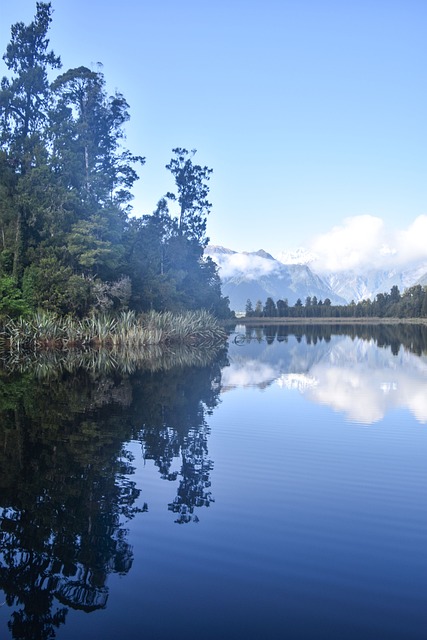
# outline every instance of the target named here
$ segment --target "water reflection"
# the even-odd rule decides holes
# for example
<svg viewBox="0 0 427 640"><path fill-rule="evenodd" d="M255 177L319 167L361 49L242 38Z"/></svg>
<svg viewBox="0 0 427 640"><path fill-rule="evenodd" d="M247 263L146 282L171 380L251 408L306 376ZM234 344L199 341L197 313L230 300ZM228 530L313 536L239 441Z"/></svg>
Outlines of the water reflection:
<svg viewBox="0 0 427 640"><path fill-rule="evenodd" d="M0 375L0 586L7 604L0 609L12 638L52 638L74 609L86 612L113 608L108 583L113 574L125 575L128 582L137 574L138 589L144 583L146 599L159 615L148 615L154 628L165 609L182 615L187 629L189 606L202 628L206 597L213 597L218 606L234 608L234 594L241 593L242 617L237 626L249 616L243 584L263 584L269 595L275 590L274 573L265 574L265 556L261 556L262 571L256 575L255 548L271 554L275 572L282 549L298 549L317 514L330 513L334 500L316 505L316 491L306 489L314 468L330 469L320 454L323 434L306 426L305 457L296 455L292 429L279 431L287 439L274 441L274 449L261 451L257 427L245 424L245 407L239 405L242 425L224 424L228 437L222 451L223 478L216 467L215 487L211 487L213 461L209 451L209 416L218 404L220 395L238 386L277 387L278 394L289 392L301 393L314 402L328 405L350 418L367 424L378 420L393 407L408 407L420 422L427 422L427 339L425 328L376 328L371 331L363 327L288 327L281 325L232 335L228 355L199 352L157 354L152 367L146 357L143 363L110 353L54 354L22 363L7 362ZM158 590L137 571L129 530L138 520L147 524L154 511L143 482L136 483L138 461L131 456L138 449L170 492L161 507L172 532L161 545L162 532L153 526L151 550L158 562L152 570ZM283 545L283 527L277 527L277 547L271 544L279 514L269 510L271 486L279 488L277 503L282 508L287 486L291 486L287 508L296 510L286 523L295 521L297 534ZM242 491L248 491L248 481L260 497L267 486L266 516L253 523L252 500L241 500ZM141 595L126 614L139 630L132 637L140 637ZM231 564L223 551L230 544L232 559L242 551L229 592L226 588ZM232 499L221 514L220 499L210 520L205 509L214 503L215 488L223 503ZM201 553L203 535L210 550L217 549L213 559ZM179 584L166 601L164 585L175 581ZM249 505L240 530L237 514ZM268 408L262 405L255 400L268 425ZM267 597L256 613L269 611ZM331 487L349 486L332 478ZM148 538L141 534L139 555ZM303 478L299 493L295 489L296 478ZM300 467L302 459L307 461L308 475ZM310 437L317 438L310 454ZM159 557L166 557L163 573ZM280 612L287 598L280 596ZM347 505L348 495L344 495L341 505ZM333 537L333 556L338 548ZM201 519L204 527L192 526ZM215 569L222 561L223 573ZM333 439L324 444L327 452ZM171 613L171 630L176 621ZM357 434L371 433L357 428ZM254 545L251 530L259 543Z"/></svg>
<svg viewBox="0 0 427 640"><path fill-rule="evenodd" d="M133 480L134 466L128 444L132 439L140 442L145 458L153 460L164 480L178 480L178 489L164 508L172 511L175 522L182 523L198 520L197 509L211 504L210 473L213 463L209 458L207 442L209 431L204 417L218 402L222 359L201 367L211 358L206 353L192 356L192 366L183 369L170 355L162 358L167 364L162 371L158 360L154 370L147 367L123 374L111 368L101 373L99 367L77 367L72 372L63 365L56 369L51 360L32 362L25 373L0 371L0 582L9 612L8 628L13 638L52 638L71 608L88 612L107 607L108 593L107 579L110 573L126 574L132 566L133 550L128 541L127 523L137 514L148 510L142 490ZM171 470L178 460L182 461L178 471Z"/></svg>
<svg viewBox="0 0 427 640"><path fill-rule="evenodd" d="M214 346L207 348L197 348L184 344L179 344L172 347L155 345L145 347L141 350L129 349L125 347L76 349L60 350L50 349L39 351L14 353L6 351L0 352L0 359L1 367L4 372L19 372L24 373L33 372L38 378L57 377L60 372L78 373L82 370L88 371L92 374L106 374L110 373L128 375L140 370L163 371L177 367L208 366L221 352L223 348L219 346Z"/></svg>
<svg viewBox="0 0 427 640"><path fill-rule="evenodd" d="M421 325L373 326L278 326L269 326L262 328L240 328L230 343L230 366L223 373L223 391L242 386L256 386L261 389L274 383L285 389L297 389L315 403L325 404L342 413L350 420L366 424L371 424L380 420L392 409L403 407L408 408L420 423L427 423L427 327Z"/></svg>

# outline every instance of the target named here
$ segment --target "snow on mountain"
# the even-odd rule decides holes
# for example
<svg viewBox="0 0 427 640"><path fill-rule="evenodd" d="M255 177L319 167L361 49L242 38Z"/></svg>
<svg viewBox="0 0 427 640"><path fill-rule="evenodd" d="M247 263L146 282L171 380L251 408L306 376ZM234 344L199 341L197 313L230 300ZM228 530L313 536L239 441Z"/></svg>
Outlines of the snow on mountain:
<svg viewBox="0 0 427 640"><path fill-rule="evenodd" d="M334 292L344 298L349 302L353 300L357 302L363 299L374 299L378 293L389 292L392 286L397 285L401 292L419 282L427 271L427 264L424 263L420 265L412 265L402 270L387 270L373 269L367 270L363 273L356 273L353 271L346 271L328 274L323 276L325 280Z"/></svg>
<svg viewBox="0 0 427 640"><path fill-rule="evenodd" d="M293 264L308 265L315 261L317 257L315 253L302 247L298 247L298 248L280 252L276 257L277 260L286 265Z"/></svg>
<svg viewBox="0 0 427 640"><path fill-rule="evenodd" d="M364 269L329 272L317 271L317 257L315 253L302 247L279 253L277 259L264 250L253 252L238 252L219 246L209 245L205 251L218 265L224 293L230 297L231 307L237 311L244 310L248 298L254 305L258 299L264 303L267 297L272 297L275 301L287 298L290 305L294 305L298 297L304 303L306 296L315 296L319 299L331 298L332 303L341 304L368 299L374 299L378 293L389 292L392 286L397 285L401 292L416 284L427 285L427 262L409 263L403 267L383 269L373 268L368 265Z"/></svg>
<svg viewBox="0 0 427 640"><path fill-rule="evenodd" d="M300 264L309 265L311 270L322 278L336 295L341 297L348 303L353 300L357 302L364 299L374 299L378 293L389 292L392 286L397 285L401 292L415 284L427 284L427 261L414 264L409 263L398 268L374 268L368 265L365 268L332 272L322 271L319 266L317 254L302 247L295 250L280 252L278 259L285 264ZM391 255L391 251L385 252L382 247L381 253Z"/></svg>
<svg viewBox="0 0 427 640"><path fill-rule="evenodd" d="M329 298L333 303L342 304L346 301L334 293L324 280L314 273L306 264L283 264L268 253L262 250L255 252L237 252L220 247L210 245L205 250L205 254L210 256L218 266L224 295L229 295L231 308L237 311L243 311L249 298L254 305L259 299L263 304L268 296L276 300L281 299L287 299L290 305L294 304L299 297L304 303L306 296L316 296L319 300Z"/></svg>

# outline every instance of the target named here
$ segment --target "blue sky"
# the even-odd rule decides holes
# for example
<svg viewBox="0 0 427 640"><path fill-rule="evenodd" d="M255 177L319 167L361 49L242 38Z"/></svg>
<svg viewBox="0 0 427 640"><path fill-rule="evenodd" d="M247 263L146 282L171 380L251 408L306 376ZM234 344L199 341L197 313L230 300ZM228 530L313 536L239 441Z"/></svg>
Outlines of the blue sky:
<svg viewBox="0 0 427 640"><path fill-rule="evenodd" d="M165 167L175 146L198 149L196 160L213 168L210 197L213 207L207 230L212 242L238 250L266 250L276 254L291 247L316 244L318 235L327 235L333 227L354 228L343 220L364 215L360 220L381 219L385 230L406 230L417 217L427 214L427 53L425 42L427 3L423 0L214 0L150 0L52 0L54 11L50 37L52 47L62 58L63 70L81 65L92 66L101 61L109 91L120 90L130 104L131 120L127 126L127 147L148 159L135 192L134 209L136 214L151 213L158 199L172 186ZM34 0L1 0L0 47L3 53L10 38L10 25L17 21L30 22L35 12Z"/></svg>

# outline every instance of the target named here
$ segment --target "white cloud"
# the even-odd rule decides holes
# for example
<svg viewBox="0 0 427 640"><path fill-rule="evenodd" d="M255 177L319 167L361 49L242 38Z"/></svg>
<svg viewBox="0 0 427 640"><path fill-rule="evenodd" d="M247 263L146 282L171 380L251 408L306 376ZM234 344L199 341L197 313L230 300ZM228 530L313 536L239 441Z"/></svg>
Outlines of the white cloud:
<svg viewBox="0 0 427 640"><path fill-rule="evenodd" d="M371 269L391 270L407 268L425 262L427 267L427 215L420 215L405 229L394 229L388 226L382 218L370 215L362 215L346 218L341 224L314 238L308 250L301 248L293 252L281 252L278 259L286 264L307 263L316 273L338 273L344 271L355 271L361 274ZM211 255L220 268L220 278L227 279L241 275L253 280L276 272L280 267L277 262L253 253L223 253L212 251Z"/></svg>
<svg viewBox="0 0 427 640"><path fill-rule="evenodd" d="M413 223L405 230L399 231L396 235L396 243L398 246L399 256L402 261L413 261L427 258L427 245L426 241L427 235L427 215L421 215L415 219Z"/></svg>
<svg viewBox="0 0 427 640"><path fill-rule="evenodd" d="M263 258L260 256L241 253L235 253L231 254L215 254L214 259L220 269L220 276L223 280L239 274L244 274L245 278L255 280L264 275L270 274L278 269L277 263L269 259Z"/></svg>
<svg viewBox="0 0 427 640"><path fill-rule="evenodd" d="M252 386L256 386L263 388L279 377L280 371L275 367L266 363L253 359L236 360L227 367L223 369L222 376L222 388L226 389Z"/></svg>
<svg viewBox="0 0 427 640"><path fill-rule="evenodd" d="M407 229L397 230L386 227L385 223L381 218L368 215L363 215L345 219L342 225L334 227L329 231L315 238L311 247L317 256L312 268L321 272L336 272L350 270L364 271L368 268L384 269L402 267L418 261L427 260L427 244L424 240L427 236L427 215L418 216Z"/></svg>

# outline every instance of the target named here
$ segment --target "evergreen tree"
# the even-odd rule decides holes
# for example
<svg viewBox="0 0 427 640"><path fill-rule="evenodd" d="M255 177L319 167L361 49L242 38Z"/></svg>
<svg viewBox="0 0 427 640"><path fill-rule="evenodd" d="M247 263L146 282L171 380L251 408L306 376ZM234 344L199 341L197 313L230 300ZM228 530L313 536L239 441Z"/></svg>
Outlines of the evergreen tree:
<svg viewBox="0 0 427 640"><path fill-rule="evenodd" d="M277 315L277 310L276 305L274 301L271 297L268 297L264 306L263 311L263 315L266 317L276 317Z"/></svg>
<svg viewBox="0 0 427 640"><path fill-rule="evenodd" d="M252 317L254 312L252 303L250 299L247 299L245 309L245 316L248 317Z"/></svg>
<svg viewBox="0 0 427 640"><path fill-rule="evenodd" d="M127 103L120 93L108 97L105 90L105 81L102 73L90 71L86 66L68 71L57 78L52 87L55 98L54 108L51 114L51 130L54 166L69 190L75 194L75 206L77 210L77 220L71 226L66 239L75 268L83 273L109 280L120 273L123 259L123 234L127 221L127 206L131 198L131 188L138 177L133 164L145 162L141 156L132 156L129 151L121 149L121 141L124 137L123 126L129 117Z"/></svg>
<svg viewBox="0 0 427 640"><path fill-rule="evenodd" d="M277 309L277 313L279 317L285 317L289 315L289 310L288 301L286 298L285 300L279 299L276 304Z"/></svg>
<svg viewBox="0 0 427 640"><path fill-rule="evenodd" d="M47 34L51 21L52 8L50 3L37 2L35 19L27 27L20 21L11 27L11 40L3 57L8 70L13 74L11 79L2 77L0 93L0 120L1 124L0 143L3 156L2 163L7 170L5 176L8 196L7 206L3 208L2 225L13 228L8 230L9 243L8 249L13 255L13 274L15 278L22 276L27 250L32 241L31 227L34 221L31 217L34 207L34 195L31 189L33 181L31 174L38 174L41 165L46 162L45 136L50 94L47 73L49 68L59 68L61 64L60 59L52 51L48 51L49 42ZM6 188L2 177L2 189Z"/></svg>
<svg viewBox="0 0 427 640"><path fill-rule="evenodd" d="M183 148L178 147L172 150L175 155L165 167L174 175L177 193L168 193L167 198L178 203L179 208L178 219L178 227L180 235L184 236L189 240L195 240L200 247L204 248L208 241L206 234L206 222L212 206L207 199L209 188L207 184L213 171L206 166L202 167L193 163L192 159L196 153L194 149L190 152Z"/></svg>

